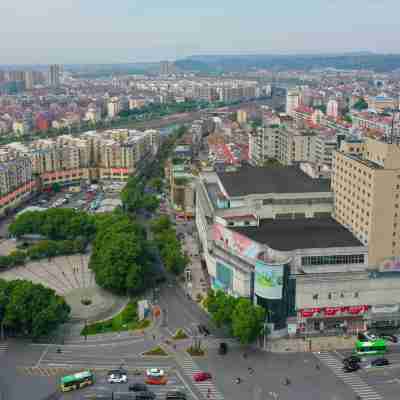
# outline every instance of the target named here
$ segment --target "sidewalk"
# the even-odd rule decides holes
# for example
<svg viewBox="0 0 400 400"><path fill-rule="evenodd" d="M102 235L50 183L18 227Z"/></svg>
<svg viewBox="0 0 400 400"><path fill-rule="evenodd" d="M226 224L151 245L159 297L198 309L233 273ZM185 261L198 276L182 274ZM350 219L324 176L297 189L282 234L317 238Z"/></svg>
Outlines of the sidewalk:
<svg viewBox="0 0 400 400"><path fill-rule="evenodd" d="M342 337L332 336L326 337L298 338L282 339L268 340L266 351L278 353L297 352L307 352L330 351L341 349L352 349L357 339L355 336L344 336Z"/></svg>
<svg viewBox="0 0 400 400"><path fill-rule="evenodd" d="M190 258L190 263L188 266L191 272L191 280L189 283L185 283L184 291L188 291L192 298L192 299L196 300L200 295L203 299L207 295L208 285L207 278L202 268L201 260L198 247L196 240L193 236L185 234L185 237L183 247L186 252Z"/></svg>

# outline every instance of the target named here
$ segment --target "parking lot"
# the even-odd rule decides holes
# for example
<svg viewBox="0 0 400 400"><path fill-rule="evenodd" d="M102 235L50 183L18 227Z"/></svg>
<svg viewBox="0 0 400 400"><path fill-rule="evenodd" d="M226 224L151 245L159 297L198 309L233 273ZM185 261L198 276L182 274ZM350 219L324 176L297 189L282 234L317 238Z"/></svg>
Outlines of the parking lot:
<svg viewBox="0 0 400 400"><path fill-rule="evenodd" d="M75 186L62 188L62 190L58 193L45 192L36 197L32 202L25 207L34 206L45 208L71 208L78 210L93 212L112 211L112 209L120 205L120 193L123 187L123 184L117 183L108 183L110 184L84 186L80 187Z"/></svg>
<svg viewBox="0 0 400 400"><path fill-rule="evenodd" d="M135 383L144 383L144 377L136 377L131 374L128 374L128 382L119 384L111 384L107 382L107 372L105 371L101 373L96 373L96 379L95 384L89 387L75 391L63 394L61 399L78 400L86 399L89 400L96 399L107 400L111 400L114 392L114 400L119 399L135 399L134 392L129 392L129 386ZM147 385L148 390L152 392L156 395L156 399L165 399L167 392L172 391L179 391L185 393L187 400L196 400L196 397L192 396L191 390L184 382L182 377L175 372L171 371L168 375L168 380L166 385Z"/></svg>

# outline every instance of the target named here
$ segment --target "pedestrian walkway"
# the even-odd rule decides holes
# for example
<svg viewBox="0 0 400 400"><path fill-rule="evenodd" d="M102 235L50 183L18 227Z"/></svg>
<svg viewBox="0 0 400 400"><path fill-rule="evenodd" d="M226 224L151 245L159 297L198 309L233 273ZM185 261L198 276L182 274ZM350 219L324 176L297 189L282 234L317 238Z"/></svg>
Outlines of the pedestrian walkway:
<svg viewBox="0 0 400 400"><path fill-rule="evenodd" d="M6 342L0 342L0 358L1 356L1 355L5 353L8 349L8 343Z"/></svg>
<svg viewBox="0 0 400 400"><path fill-rule="evenodd" d="M196 387L203 397L204 399L217 400L223 400L224 396L217 390L212 380L201 382L193 382L194 387ZM202 371L200 369L190 356L186 355L182 355L184 356L177 357L178 364L180 365L186 375L191 379L193 379L193 374L197 373Z"/></svg>
<svg viewBox="0 0 400 400"><path fill-rule="evenodd" d="M371 387L356 373L345 373L343 370L343 366L342 361L335 357L332 353L326 352L314 353L314 355L323 363L331 369L338 378L351 387L354 392L358 395L361 400L380 400L384 398L379 394Z"/></svg>

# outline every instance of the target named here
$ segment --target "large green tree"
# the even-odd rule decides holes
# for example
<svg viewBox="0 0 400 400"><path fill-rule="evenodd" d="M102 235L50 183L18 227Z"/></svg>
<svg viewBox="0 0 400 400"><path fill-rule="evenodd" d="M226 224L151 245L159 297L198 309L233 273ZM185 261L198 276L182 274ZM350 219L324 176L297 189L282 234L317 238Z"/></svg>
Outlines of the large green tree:
<svg viewBox="0 0 400 400"><path fill-rule="evenodd" d="M54 208L43 211L26 212L18 216L14 222L10 225L9 230L12 235L16 237L20 237L27 234L38 234L43 236L48 239L56 240L75 239L79 237L90 239L95 235L95 217L91 216L87 213L65 208L58 209Z"/></svg>
<svg viewBox="0 0 400 400"><path fill-rule="evenodd" d="M238 338L241 343L246 344L254 342L261 333L263 329L263 325L265 321L266 312L262 307L253 305L249 299L240 298L234 309L234 312L232 316L232 332L234 336Z"/></svg>
<svg viewBox="0 0 400 400"><path fill-rule="evenodd" d="M6 329L10 329L16 333L35 338L48 334L57 328L58 325L67 321L70 313L70 308L63 298L57 295L52 289L46 288L40 284L33 284L32 282L20 280L7 282L0 280L0 315L1 323Z"/></svg>
<svg viewBox="0 0 400 400"><path fill-rule="evenodd" d="M151 270L151 256L144 229L126 216L122 215L108 218L108 225L103 224L107 219L103 220L101 224L102 228L98 232L94 244L89 266L94 271L97 283L101 286L114 292L123 294L130 293L138 293L144 290Z"/></svg>
<svg viewBox="0 0 400 400"><path fill-rule="evenodd" d="M210 290L204 304L211 315L213 320L218 327L227 327L231 332L233 336L239 339L241 343L246 344L254 342L262 332L265 320L266 312L262 307L254 305L248 298L236 298L227 294L221 290L215 291Z"/></svg>

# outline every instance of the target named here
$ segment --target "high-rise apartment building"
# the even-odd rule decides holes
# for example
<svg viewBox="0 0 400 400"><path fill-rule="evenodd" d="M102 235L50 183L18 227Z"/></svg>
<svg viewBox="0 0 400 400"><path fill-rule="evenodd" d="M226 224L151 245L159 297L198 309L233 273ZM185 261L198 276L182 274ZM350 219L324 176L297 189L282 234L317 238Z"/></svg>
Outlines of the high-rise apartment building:
<svg viewBox="0 0 400 400"><path fill-rule="evenodd" d="M369 264L373 266L380 264L386 259L395 256L400 256L400 146L368 138L363 142L342 142L340 149L334 153L334 157L332 187L335 199L335 219L348 228L361 241L369 248Z"/></svg>
<svg viewBox="0 0 400 400"><path fill-rule="evenodd" d="M326 113L328 117L337 118L338 116L338 110L339 108L338 103L337 101L332 99L333 100L329 100L327 104Z"/></svg>
<svg viewBox="0 0 400 400"><path fill-rule="evenodd" d="M28 90L32 90L34 86L34 76L33 71L24 71L24 77L25 89Z"/></svg>
<svg viewBox="0 0 400 400"><path fill-rule="evenodd" d="M60 85L60 81L61 69L62 69L60 65L50 65L48 73L48 82L49 86L57 87Z"/></svg>
<svg viewBox="0 0 400 400"><path fill-rule="evenodd" d="M300 105L300 95L298 91L288 91L286 97L286 114L290 115L291 116L296 108Z"/></svg>
<svg viewBox="0 0 400 400"><path fill-rule="evenodd" d="M117 98L112 98L107 104L107 113L108 117L113 118L117 116L121 110L121 103L119 99Z"/></svg>
<svg viewBox="0 0 400 400"><path fill-rule="evenodd" d="M169 61L161 61L160 64L160 74L163 75L169 75L174 73L175 72L175 68L174 63L173 63Z"/></svg>

